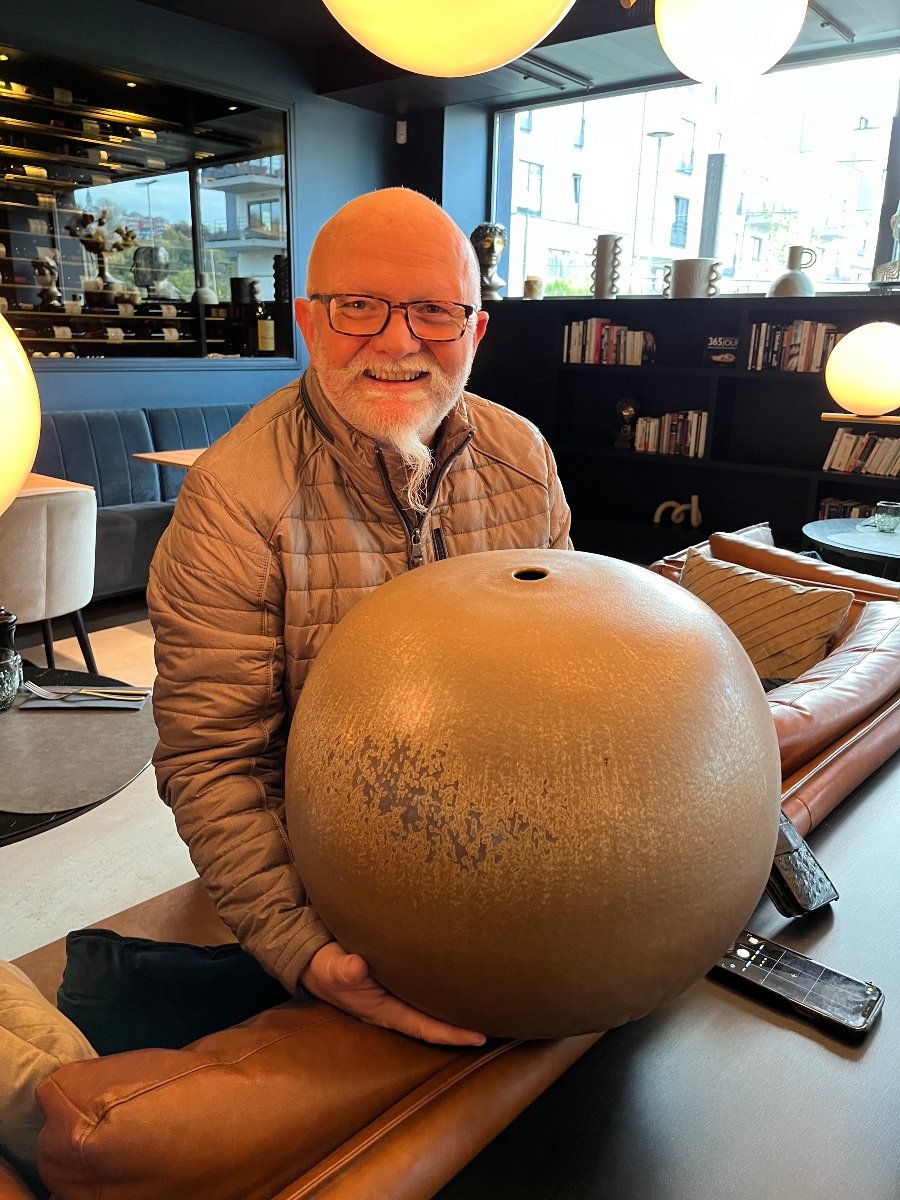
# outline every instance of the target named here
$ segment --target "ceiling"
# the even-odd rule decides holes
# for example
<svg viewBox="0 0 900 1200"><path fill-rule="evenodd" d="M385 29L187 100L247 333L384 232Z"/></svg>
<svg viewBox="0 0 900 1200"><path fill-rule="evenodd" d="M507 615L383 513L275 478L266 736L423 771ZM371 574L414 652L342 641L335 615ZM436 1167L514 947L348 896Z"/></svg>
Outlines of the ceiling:
<svg viewBox="0 0 900 1200"><path fill-rule="evenodd" d="M259 37L295 54L319 94L394 116L461 103L524 107L543 102L599 94L608 91L668 84L683 78L665 57L653 24L653 0L638 0L626 11L618 0L578 0L566 18L532 53L501 69L461 79L436 79L403 72L368 53L346 34L319 0L291 0L290 4L252 5L243 0L141 0L148 5ZM895 0L818 0L807 12L799 38L783 62L792 63L900 47L900 4Z"/></svg>

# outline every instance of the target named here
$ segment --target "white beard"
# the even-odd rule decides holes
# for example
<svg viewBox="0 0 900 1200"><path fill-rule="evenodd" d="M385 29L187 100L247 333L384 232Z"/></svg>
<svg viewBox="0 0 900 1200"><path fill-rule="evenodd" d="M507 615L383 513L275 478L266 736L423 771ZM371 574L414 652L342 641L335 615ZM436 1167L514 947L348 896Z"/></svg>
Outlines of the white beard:
<svg viewBox="0 0 900 1200"><path fill-rule="evenodd" d="M410 371L424 371L430 374L429 393L420 403L410 404L403 418L383 413L358 395L361 378L366 369L385 365L385 356L376 354L360 355L345 367L330 369L324 366L325 356L318 345L314 345L313 352L317 376L326 396L341 416L352 426L369 437L396 450L408 471L406 497L413 511L424 512L428 479L433 465L432 453L422 439L422 433L436 428L453 407L462 392L470 369L474 350L460 371L452 374L446 373L436 359L424 352L403 359L403 368Z"/></svg>

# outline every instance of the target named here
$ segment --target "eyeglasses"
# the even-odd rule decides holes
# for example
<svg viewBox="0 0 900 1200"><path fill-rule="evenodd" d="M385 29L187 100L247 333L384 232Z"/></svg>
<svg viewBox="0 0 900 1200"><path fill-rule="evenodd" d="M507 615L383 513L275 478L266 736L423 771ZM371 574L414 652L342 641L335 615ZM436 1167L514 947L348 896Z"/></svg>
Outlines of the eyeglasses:
<svg viewBox="0 0 900 1200"><path fill-rule="evenodd" d="M386 328L395 309L402 311L411 334L418 340L448 342L460 339L467 331L469 319L475 310L475 306L452 302L427 300L393 303L386 299L362 294L311 294L309 298L323 303L331 329L340 334L359 337L377 336Z"/></svg>

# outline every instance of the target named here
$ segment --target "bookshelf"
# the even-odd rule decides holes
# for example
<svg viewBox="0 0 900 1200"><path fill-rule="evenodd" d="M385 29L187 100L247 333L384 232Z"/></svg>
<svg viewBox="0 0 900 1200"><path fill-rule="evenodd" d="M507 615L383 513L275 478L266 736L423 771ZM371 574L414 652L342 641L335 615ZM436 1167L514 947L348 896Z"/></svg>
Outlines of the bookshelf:
<svg viewBox="0 0 900 1200"><path fill-rule="evenodd" d="M534 301L508 300L488 306L490 322L474 364L469 388L532 418L551 442L573 513L573 536L577 547L643 562L702 538L709 532L769 520L780 546L802 548L802 525L816 519L825 499L873 505L880 498L900 497L900 479L822 470L836 430L821 414L832 405L821 370L784 370L772 365L748 368L751 348L762 324L788 329L798 322L810 322L814 346L818 326L833 326L838 334L870 321L900 321L900 297L849 294L802 297L734 296L683 300L619 297L612 301L576 299ZM690 412L705 414L705 442L695 454L638 452L614 446L621 425L616 405L627 398L637 405L636 420ZM654 359L639 366L563 362L567 328L595 317L652 335ZM663 501L687 502L696 493L704 520L701 527L653 523L653 514ZM734 362L710 362L709 339L734 349Z"/></svg>

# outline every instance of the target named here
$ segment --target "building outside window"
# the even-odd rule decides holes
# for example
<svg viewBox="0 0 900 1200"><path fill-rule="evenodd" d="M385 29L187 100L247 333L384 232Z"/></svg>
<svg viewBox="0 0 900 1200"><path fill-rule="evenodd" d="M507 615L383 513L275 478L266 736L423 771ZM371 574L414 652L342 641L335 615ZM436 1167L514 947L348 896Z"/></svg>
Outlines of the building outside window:
<svg viewBox="0 0 900 1200"><path fill-rule="evenodd" d="M521 213L536 217L541 216L543 201L543 165L535 162L520 160L519 165L517 193L515 199L516 210Z"/></svg>
<svg viewBox="0 0 900 1200"><path fill-rule="evenodd" d="M721 292L762 294L785 267L788 245L801 244L816 250L818 261L808 272L819 291L864 291L870 280L884 202L894 211L898 198L884 197L885 175L897 98L900 52L782 69L757 79L734 105L712 85L692 84L529 109L528 155L518 143L521 113L501 112L497 118L497 155L516 166L510 195L495 197L496 219L508 226L508 296L521 295L524 278L531 273L552 280L548 254L567 252L571 276L556 279L555 294L590 294L590 276L579 265L591 258L597 234L613 232L622 236L621 292L635 295L659 293L668 228L679 256L715 257L726 264ZM583 120L585 151L573 145L572 129ZM581 177L578 200L574 200L575 176ZM657 246L650 247L654 224Z"/></svg>
<svg viewBox="0 0 900 1200"><path fill-rule="evenodd" d="M683 118L678 123L678 128L675 132L678 139L678 147L680 158L677 169L681 174L692 174L694 169L694 161L696 130L696 122Z"/></svg>
<svg viewBox="0 0 900 1200"><path fill-rule="evenodd" d="M686 197L674 196L675 214L670 237L670 244L675 247L684 248L687 244L688 220L689 201Z"/></svg>

